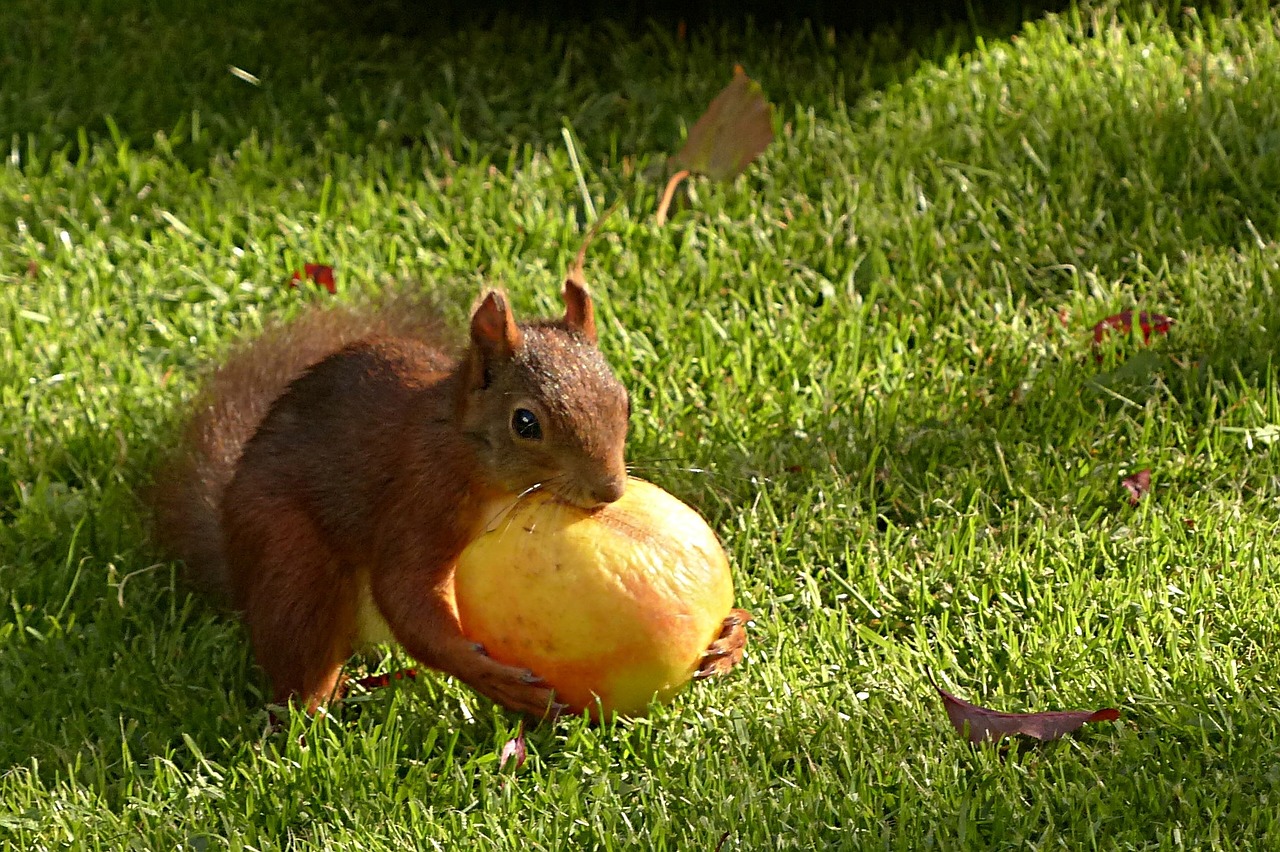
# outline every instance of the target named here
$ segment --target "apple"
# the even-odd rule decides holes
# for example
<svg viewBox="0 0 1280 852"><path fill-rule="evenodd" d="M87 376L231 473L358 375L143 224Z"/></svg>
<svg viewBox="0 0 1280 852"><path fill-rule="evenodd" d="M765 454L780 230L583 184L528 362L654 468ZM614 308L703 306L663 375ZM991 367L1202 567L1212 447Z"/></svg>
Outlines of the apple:
<svg viewBox="0 0 1280 852"><path fill-rule="evenodd" d="M455 570L455 596L462 632L502 663L529 668L555 689L557 700L592 715L644 715L652 699L667 702L692 678L706 649L717 636L732 607L733 589L728 560L715 534L697 512L657 486L632 477L621 500L590 512L562 501L549 492L536 492L500 509L491 524L463 551Z"/></svg>

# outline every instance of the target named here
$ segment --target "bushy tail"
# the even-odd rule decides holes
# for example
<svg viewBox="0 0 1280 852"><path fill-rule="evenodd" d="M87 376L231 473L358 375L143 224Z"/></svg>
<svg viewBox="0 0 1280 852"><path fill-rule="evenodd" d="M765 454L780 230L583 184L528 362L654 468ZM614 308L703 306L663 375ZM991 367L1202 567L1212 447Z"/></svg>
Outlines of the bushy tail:
<svg viewBox="0 0 1280 852"><path fill-rule="evenodd" d="M401 300L376 311L357 311L336 308L314 309L294 321L268 329L262 336L235 351L209 378L197 399L174 452L168 454L157 470L148 495L154 517L154 537L169 556L184 561L190 579L204 591L228 603L231 598L221 525L222 497L231 480L242 451L277 397L313 364L353 342L373 336L395 335L439 340L444 330L438 314L427 302Z"/></svg>

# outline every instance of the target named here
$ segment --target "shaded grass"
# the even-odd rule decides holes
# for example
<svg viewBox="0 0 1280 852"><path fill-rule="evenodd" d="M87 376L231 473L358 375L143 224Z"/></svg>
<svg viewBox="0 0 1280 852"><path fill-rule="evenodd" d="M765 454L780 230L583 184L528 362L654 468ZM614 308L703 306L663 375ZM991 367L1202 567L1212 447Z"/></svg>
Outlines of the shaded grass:
<svg viewBox="0 0 1280 852"><path fill-rule="evenodd" d="M331 25L284 1L268 8L23 3L2 14L0 126L13 148L0 180L0 408L1 703L11 711L0 745L0 837L15 848L685 848L737 848L1272 847L1277 840L1277 538L1280 468L1262 429L1280 422L1276 291L1280 20L1269 10L1196 15L1103 9L1029 21L1014 39L949 30L908 44L890 29L865 36L723 28L690 33L502 22L491 32L334 39ZM237 626L176 585L173 566L154 561L134 494L205 364L241 336L321 295L285 286L303 262L334 262L342 296L416 280L452 296L457 321L482 281L504 284L522 313L553 310L560 276L582 235L585 205L560 130L568 127L597 209L620 203L588 257L607 354L636 399L631 456L645 474L706 512L731 551L742 603L758 615L748 667L731 680L694 689L651 719L594 728L571 720L532 733L532 761L516 776L497 764L516 722L449 681L433 679L355 699L333 723L292 719L289 732L265 733L264 691ZM662 231L650 219L660 185L644 175L743 56L780 108L780 138L756 170L728 188L695 182L691 203ZM1008 710L1119 705L1124 721L1042 749L974 751L953 737L923 675L927 667L971 700ZM1119 335L1091 349L1092 323L1128 306L1171 313L1179 322L1148 349ZM1153 493L1130 508L1120 478L1151 468ZM259 75L257 88L225 72L230 63Z"/></svg>

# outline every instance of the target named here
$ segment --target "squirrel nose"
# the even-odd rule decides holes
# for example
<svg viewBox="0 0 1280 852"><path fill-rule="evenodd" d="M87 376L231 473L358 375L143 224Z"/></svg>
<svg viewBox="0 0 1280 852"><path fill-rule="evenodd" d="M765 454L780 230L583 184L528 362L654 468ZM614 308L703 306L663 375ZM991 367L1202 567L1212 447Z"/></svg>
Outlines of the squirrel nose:
<svg viewBox="0 0 1280 852"><path fill-rule="evenodd" d="M589 491L590 496L602 505L614 502L621 498L625 490L626 476L619 475L609 477L598 481L592 484Z"/></svg>

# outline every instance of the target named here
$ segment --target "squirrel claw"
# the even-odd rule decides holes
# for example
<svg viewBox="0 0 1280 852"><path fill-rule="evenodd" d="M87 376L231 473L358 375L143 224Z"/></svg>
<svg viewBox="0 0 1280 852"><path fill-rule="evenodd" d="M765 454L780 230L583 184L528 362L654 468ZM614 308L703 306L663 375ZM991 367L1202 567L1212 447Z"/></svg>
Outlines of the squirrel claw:
<svg viewBox="0 0 1280 852"><path fill-rule="evenodd" d="M744 656L747 639L747 626L752 620L750 613L740 609L733 609L723 622L720 634L703 653L697 670L692 677L695 681L725 674L741 662Z"/></svg>
<svg viewBox="0 0 1280 852"><path fill-rule="evenodd" d="M526 714L537 719L554 718L559 712L559 705L555 702L553 690L538 676L527 669L504 665L485 654L477 646L473 646L475 653L465 664L454 671L459 678L481 694L509 710Z"/></svg>

